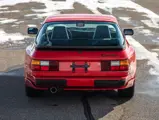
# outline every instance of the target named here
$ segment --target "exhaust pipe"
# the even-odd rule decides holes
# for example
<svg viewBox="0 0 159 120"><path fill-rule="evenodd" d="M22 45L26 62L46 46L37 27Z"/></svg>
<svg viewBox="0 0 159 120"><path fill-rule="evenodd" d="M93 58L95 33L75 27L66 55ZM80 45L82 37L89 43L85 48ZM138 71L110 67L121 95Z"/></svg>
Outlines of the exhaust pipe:
<svg viewBox="0 0 159 120"><path fill-rule="evenodd" d="M56 87L52 87L51 89L50 87L50 92L53 94L57 93L57 91L58 91Z"/></svg>

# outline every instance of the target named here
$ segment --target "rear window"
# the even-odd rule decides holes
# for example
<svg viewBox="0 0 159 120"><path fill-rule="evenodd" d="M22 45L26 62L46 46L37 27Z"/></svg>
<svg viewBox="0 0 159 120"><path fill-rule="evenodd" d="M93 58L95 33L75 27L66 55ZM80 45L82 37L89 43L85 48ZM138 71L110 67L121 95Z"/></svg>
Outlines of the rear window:
<svg viewBox="0 0 159 120"><path fill-rule="evenodd" d="M112 47L118 47L123 45L124 41L122 34L117 24L109 22L100 22L80 21L69 21L67 22L57 22L45 23L42 27L36 39L36 42L38 47L61 48L77 48L75 47L82 48L96 48L105 47L103 48Z"/></svg>

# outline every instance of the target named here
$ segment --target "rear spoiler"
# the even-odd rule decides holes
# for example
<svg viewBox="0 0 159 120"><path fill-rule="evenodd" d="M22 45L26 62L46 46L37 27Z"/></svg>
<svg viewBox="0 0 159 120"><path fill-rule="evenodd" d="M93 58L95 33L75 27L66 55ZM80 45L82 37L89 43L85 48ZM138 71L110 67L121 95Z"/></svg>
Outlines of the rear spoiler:
<svg viewBox="0 0 159 120"><path fill-rule="evenodd" d="M46 49L46 51L51 50L92 50L90 51L94 50L96 51L100 50L98 51L105 50L123 50L127 47L124 45L120 46L59 46L47 47L49 46L44 47L40 47L36 46L35 49L37 50L41 50L45 51Z"/></svg>

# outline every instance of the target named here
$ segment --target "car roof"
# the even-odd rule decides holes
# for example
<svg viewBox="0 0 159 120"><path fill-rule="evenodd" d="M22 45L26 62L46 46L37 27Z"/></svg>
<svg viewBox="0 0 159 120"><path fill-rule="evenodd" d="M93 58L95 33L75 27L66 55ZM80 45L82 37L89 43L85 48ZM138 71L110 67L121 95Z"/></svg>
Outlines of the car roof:
<svg viewBox="0 0 159 120"><path fill-rule="evenodd" d="M118 23L117 18L112 15L107 15L91 14L60 14L56 15L50 16L45 19L43 23L53 22L62 21L78 21L76 20L83 21L96 21L111 22Z"/></svg>

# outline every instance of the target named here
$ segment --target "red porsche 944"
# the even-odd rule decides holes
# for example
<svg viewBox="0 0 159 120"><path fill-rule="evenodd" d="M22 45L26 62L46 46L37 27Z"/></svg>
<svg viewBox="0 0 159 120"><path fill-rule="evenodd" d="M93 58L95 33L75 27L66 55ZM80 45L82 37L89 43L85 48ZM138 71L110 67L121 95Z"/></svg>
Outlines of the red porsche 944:
<svg viewBox="0 0 159 120"><path fill-rule="evenodd" d="M24 72L25 70L25 89L27 97L34 97L40 94L42 91L49 90L53 93L55 93L59 90L81 90L85 91L106 90L117 90L119 96L124 97L133 97L134 93L135 86L136 66L136 57L134 48L131 46L125 36L128 35L133 35L134 33L132 29L124 29L122 32L117 20L114 16L110 15L81 14L61 14L47 17L41 26L40 30L35 27L28 27L28 34L36 34L36 37L32 45L31 45L26 48L25 61Z"/></svg>

